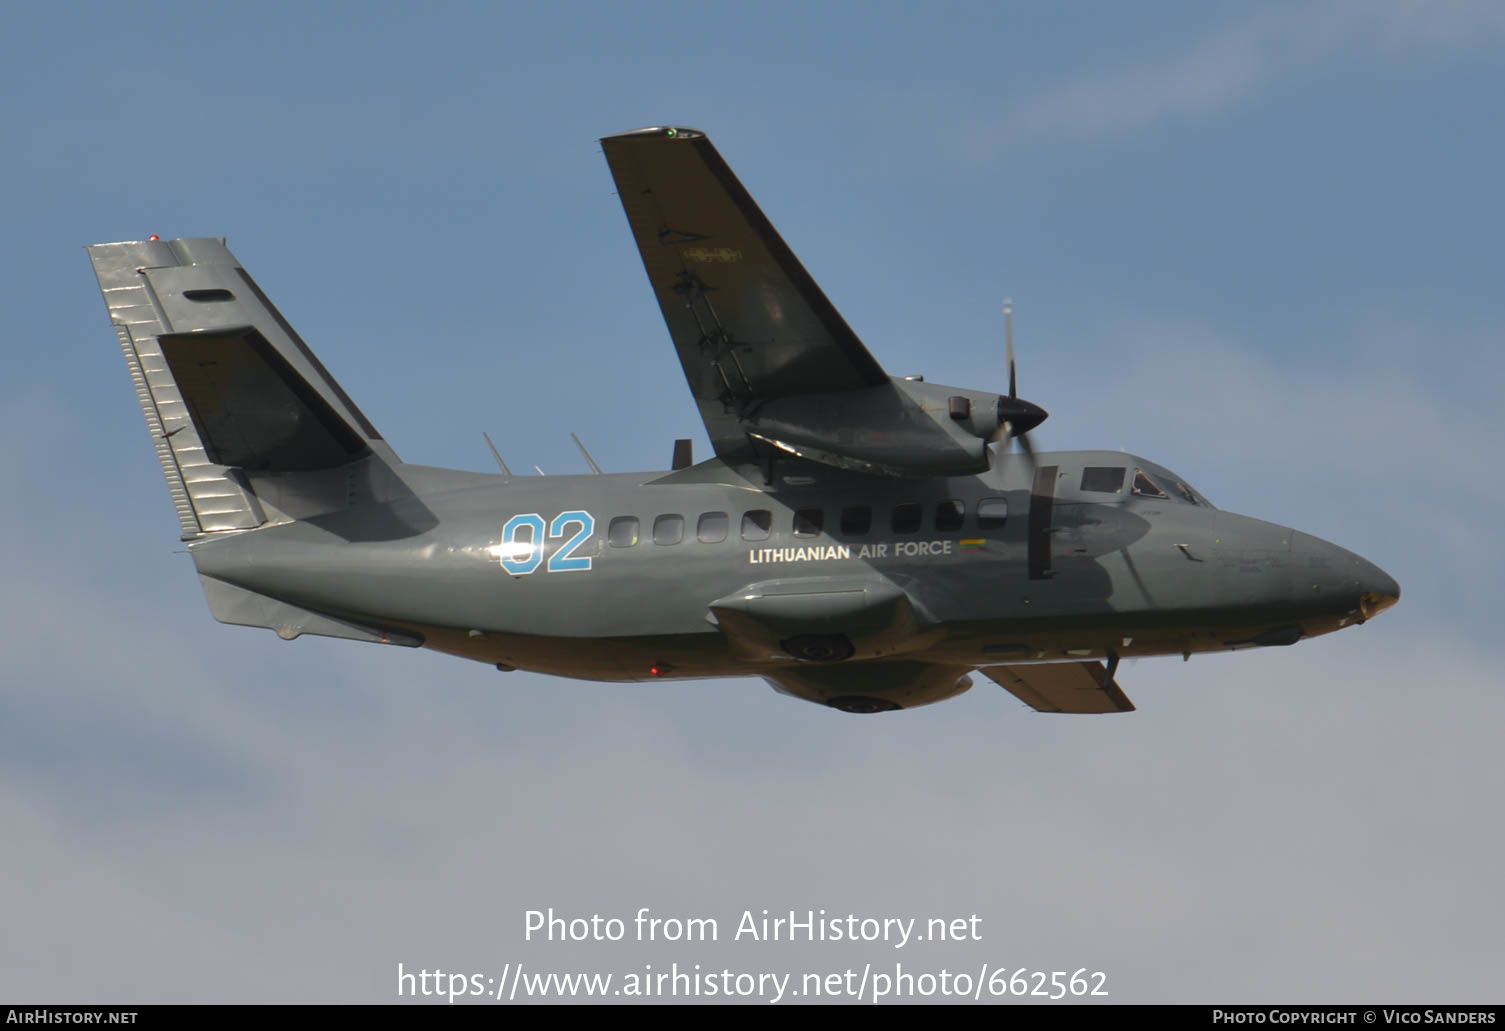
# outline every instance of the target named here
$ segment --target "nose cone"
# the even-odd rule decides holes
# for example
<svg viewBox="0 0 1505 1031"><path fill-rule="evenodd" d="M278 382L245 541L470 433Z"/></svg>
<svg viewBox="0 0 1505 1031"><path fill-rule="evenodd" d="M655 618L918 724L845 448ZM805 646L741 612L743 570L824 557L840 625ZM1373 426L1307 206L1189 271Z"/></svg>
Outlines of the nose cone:
<svg viewBox="0 0 1505 1031"><path fill-rule="evenodd" d="M1367 620L1396 604L1400 595L1400 588L1396 580L1378 566L1359 555L1323 540L1297 532L1293 537L1294 550L1302 557L1304 566L1302 581L1309 581L1312 590L1355 612L1361 620Z"/></svg>
<svg viewBox="0 0 1505 1031"><path fill-rule="evenodd" d="M1372 563L1359 557L1360 570L1359 577L1359 606L1362 617L1367 620L1399 602L1400 588L1394 578Z"/></svg>

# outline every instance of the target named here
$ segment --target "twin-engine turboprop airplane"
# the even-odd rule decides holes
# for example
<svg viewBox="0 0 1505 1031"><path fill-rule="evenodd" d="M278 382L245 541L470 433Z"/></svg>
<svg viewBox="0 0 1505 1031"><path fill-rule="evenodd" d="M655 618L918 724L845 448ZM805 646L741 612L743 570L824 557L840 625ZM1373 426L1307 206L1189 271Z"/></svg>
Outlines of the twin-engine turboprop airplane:
<svg viewBox="0 0 1505 1031"><path fill-rule="evenodd" d="M908 708L958 695L978 670L1039 711L1097 714L1134 709L1114 679L1120 658L1284 645L1364 621L1398 600L1397 582L1362 557L1289 528L1219 510L1168 468L1134 455L1106 451L1035 453L1027 435L1047 413L1017 396L1011 342L1006 395L888 376L809 276L701 131L655 126L601 141L635 240L716 456L693 465L688 441L677 441L670 472L536 477L482 474L404 464L219 239L124 242L88 248L212 615L226 623L271 628L288 640L305 633L434 649L512 669L606 681L760 675L781 692L855 713Z"/></svg>

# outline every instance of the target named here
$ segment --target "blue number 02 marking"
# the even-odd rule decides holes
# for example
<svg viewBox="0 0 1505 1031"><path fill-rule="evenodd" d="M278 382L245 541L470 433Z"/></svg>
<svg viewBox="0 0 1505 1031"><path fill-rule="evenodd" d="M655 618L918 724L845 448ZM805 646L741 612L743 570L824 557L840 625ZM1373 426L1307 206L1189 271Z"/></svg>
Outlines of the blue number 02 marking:
<svg viewBox="0 0 1505 1031"><path fill-rule="evenodd" d="M500 562L505 571L514 576L532 574L543 560L543 546L544 524L540 515L531 513L513 516L504 526L502 533ZM527 528L531 531L528 543L520 543L516 540L519 529Z"/></svg>
<svg viewBox="0 0 1505 1031"><path fill-rule="evenodd" d="M549 538L562 537L568 524L578 523L581 528L548 559L547 571L553 572L591 570L592 557L571 557L572 553L593 534L594 520L590 513L576 510L562 513L555 517L549 528Z"/></svg>

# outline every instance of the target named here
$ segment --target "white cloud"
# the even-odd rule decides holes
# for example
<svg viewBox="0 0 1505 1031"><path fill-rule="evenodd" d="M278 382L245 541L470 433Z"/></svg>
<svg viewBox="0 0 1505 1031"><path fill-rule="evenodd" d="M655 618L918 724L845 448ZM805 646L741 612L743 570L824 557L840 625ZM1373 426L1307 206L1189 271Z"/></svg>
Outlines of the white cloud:
<svg viewBox="0 0 1505 1031"><path fill-rule="evenodd" d="M1505 35L1505 8L1486 0L1431 3L1414 0L1358 1L1263 9L1200 40L1182 52L1161 54L1105 71L1092 71L1018 101L995 119L985 119L968 134L971 147L981 154L1031 139L1091 139L1143 132L1163 123L1202 118L1251 100L1264 91L1288 87L1312 66L1355 54L1395 61L1487 44Z"/></svg>

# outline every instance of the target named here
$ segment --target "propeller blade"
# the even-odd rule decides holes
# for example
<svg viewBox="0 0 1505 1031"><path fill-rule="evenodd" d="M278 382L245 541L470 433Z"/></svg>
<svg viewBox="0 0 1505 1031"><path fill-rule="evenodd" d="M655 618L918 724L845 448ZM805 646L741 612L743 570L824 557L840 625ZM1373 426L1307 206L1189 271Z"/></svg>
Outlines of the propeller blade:
<svg viewBox="0 0 1505 1031"><path fill-rule="evenodd" d="M1012 326L1012 301L1006 297L1003 304L1005 323L1009 388L1007 401L1000 399L998 403L999 422L996 430L989 436L988 445L1001 444L1006 453L1016 440L1027 467L1033 475L1036 466L1034 450L1028 435L1030 430L1046 419L1047 413L1036 404L1019 400L1017 394L1017 375Z"/></svg>
<svg viewBox="0 0 1505 1031"><path fill-rule="evenodd" d="M1017 399L1017 388L1015 359L1012 324L1012 304L1011 299L1005 299L1003 309L1006 331L1006 350L1009 384L1009 399Z"/></svg>
<svg viewBox="0 0 1505 1031"><path fill-rule="evenodd" d="M994 444L1002 444L1002 453L1007 453L1011 448L1013 442L1018 441L1021 454L1032 475L1036 466L1034 451L1027 431L1015 433L1015 429L1012 423L1005 421L993 432L988 441L990 452Z"/></svg>
<svg viewBox="0 0 1505 1031"><path fill-rule="evenodd" d="M1025 458L1026 464L1032 476L1036 467L1034 451L1027 432L1020 434L1015 438L1019 443L1023 457Z"/></svg>

